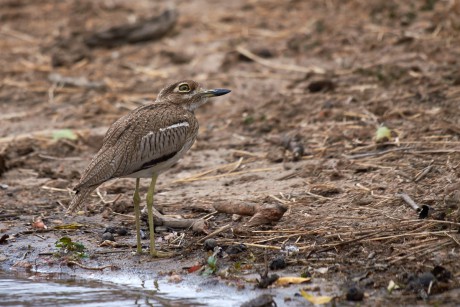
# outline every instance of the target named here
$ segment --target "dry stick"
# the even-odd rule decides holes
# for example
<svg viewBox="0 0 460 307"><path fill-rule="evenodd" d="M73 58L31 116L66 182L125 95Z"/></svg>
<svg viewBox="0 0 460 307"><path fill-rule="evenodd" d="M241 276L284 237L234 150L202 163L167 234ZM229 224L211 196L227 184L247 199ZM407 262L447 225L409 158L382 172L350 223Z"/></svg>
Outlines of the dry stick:
<svg viewBox="0 0 460 307"><path fill-rule="evenodd" d="M432 246L421 245L423 244L421 243L427 243L436 241L436 245L439 244L439 238L431 238L431 240L420 241L416 242L416 245L410 248L408 248L405 246L403 246L403 249L398 249L398 254L394 256L387 257L384 261L393 261L397 259L399 259L403 257L409 257L414 255L414 253L418 253L423 252L432 248ZM398 256L400 251L406 254L403 256ZM404 244L403 244L401 245L406 245Z"/></svg>
<svg viewBox="0 0 460 307"><path fill-rule="evenodd" d="M350 240L337 243L324 248L315 250L315 248L314 248L307 254L306 259L308 259L313 252L319 253L327 251L335 248L336 247L344 245L361 241L366 238L370 237L377 234L381 232L382 231L378 231L367 235L362 236L362 237ZM302 247L298 249L300 250L304 250L310 247Z"/></svg>
<svg viewBox="0 0 460 307"><path fill-rule="evenodd" d="M382 151L372 152L365 153L352 155L346 155L344 154L343 156L348 159L359 159L369 157L377 156L381 156L389 153L401 151L407 151L413 149L413 148L408 147L405 147L401 148L394 148Z"/></svg>
<svg viewBox="0 0 460 307"><path fill-rule="evenodd" d="M455 238L451 235L446 232L444 234L453 240L456 244L460 246L460 242Z"/></svg>
<svg viewBox="0 0 460 307"><path fill-rule="evenodd" d="M316 233L316 229L315 231L310 231L302 233L297 233L286 235L278 236L269 238L256 241L252 242L253 243L261 243L270 241L278 239L283 239L287 238L288 239L292 237L308 235L311 234Z"/></svg>
<svg viewBox="0 0 460 307"><path fill-rule="evenodd" d="M304 233L303 231L295 230L253 230L255 231L251 231L251 233L269 233L267 234L274 233L295 233L297 234ZM316 229L315 232L319 230L317 229ZM328 230L326 229L320 229L323 230Z"/></svg>
<svg viewBox="0 0 460 307"><path fill-rule="evenodd" d="M426 150L412 151L409 153L418 154L436 154L451 153L455 153L460 152L460 149L448 149L444 150Z"/></svg>
<svg viewBox="0 0 460 307"><path fill-rule="evenodd" d="M175 183L190 182L197 181L203 181L208 180L221 178L231 176L241 175L243 174L259 172L265 172L272 171L280 169L275 167L273 168L265 168L255 169L230 173L222 174L213 176L209 176L196 178L192 178L176 180L171 183Z"/></svg>
<svg viewBox="0 0 460 307"><path fill-rule="evenodd" d="M405 241L397 246L397 247L393 246L394 249L406 253L406 254L412 251L417 250L421 250L426 249L428 245L426 244L431 243L435 243L433 242L439 243L439 238L434 236L433 237L429 237L421 240L415 240L411 242L409 242ZM386 260L391 260L398 257L398 255L394 255L396 256L390 256L385 259ZM384 242L387 244L390 242Z"/></svg>
<svg viewBox="0 0 460 307"><path fill-rule="evenodd" d="M400 248L393 246L391 247L394 249L398 251L407 253L408 252L419 249L424 248L426 244L435 242L439 243L439 238L437 237L430 237L423 240L417 240L414 244L416 245L408 248L406 245L409 243L405 242L401 244L400 243ZM387 260L396 258L398 256L396 256L385 259ZM387 244L391 242L391 239L390 241L385 243Z"/></svg>
<svg viewBox="0 0 460 307"><path fill-rule="evenodd" d="M265 154L258 154L246 151L240 150L232 150L235 155L252 157L255 158L263 158L267 155Z"/></svg>
<svg viewBox="0 0 460 307"><path fill-rule="evenodd" d="M272 62L256 55L242 46L237 46L236 51L257 63L264 66L275 69L307 73L325 74L325 70L321 68L317 67L305 67L294 65L290 65Z"/></svg>
<svg viewBox="0 0 460 307"><path fill-rule="evenodd" d="M420 219L424 219L429 216L430 207L426 205L418 206L406 193L402 193L397 195L400 197L411 207L418 213Z"/></svg>
<svg viewBox="0 0 460 307"><path fill-rule="evenodd" d="M444 234L447 232L445 231L435 231L431 232L427 232L411 233L407 233L394 235L381 237L378 237L366 240L367 241L378 241L382 240L395 238L402 237L408 237L412 236L417 237L421 237L425 236L434 235ZM457 233L457 231L452 231L449 233Z"/></svg>
<svg viewBox="0 0 460 307"><path fill-rule="evenodd" d="M38 158L39 157L43 159L53 160L68 161L82 161L83 159L84 158L76 157L58 157L41 154L38 154Z"/></svg>
<svg viewBox="0 0 460 307"><path fill-rule="evenodd" d="M417 219L417 220L410 219L412 220L400 220L402 224L403 223L423 223L428 222L442 224L447 224L451 225L460 226L460 223L448 221L436 220L427 219L421 220Z"/></svg>
<svg viewBox="0 0 460 307"><path fill-rule="evenodd" d="M397 195L397 196L401 197L407 204L417 212L419 212L421 210L419 206L410 198L410 196L405 193L401 193Z"/></svg>
<svg viewBox="0 0 460 307"><path fill-rule="evenodd" d="M197 241L197 243L200 243L212 237L213 237L218 234L230 228L231 228L231 224L226 224L228 225L223 226L206 236Z"/></svg>
<svg viewBox="0 0 460 307"><path fill-rule="evenodd" d="M237 170L241 165L243 161L243 157L239 157L241 158L236 162L235 166L231 168L231 169L227 171L227 175L229 173L231 173Z"/></svg>
<svg viewBox="0 0 460 307"><path fill-rule="evenodd" d="M422 253L416 256L420 257L432 252L439 250L451 244L452 243L450 240L441 244L437 244L436 247L432 248L428 248L422 251ZM414 256L413 254L410 254L397 258L389 262L389 264L393 264L401 260Z"/></svg>
<svg viewBox="0 0 460 307"><path fill-rule="evenodd" d="M275 246L265 245L249 243L234 242L230 242L235 245L240 245L242 244L246 246L260 248L266 249L281 250L281 247Z"/></svg>
<svg viewBox="0 0 460 307"><path fill-rule="evenodd" d="M312 193L312 192L307 191L304 193L315 198L326 200L332 200L335 198L324 197L324 196Z"/></svg>
<svg viewBox="0 0 460 307"><path fill-rule="evenodd" d="M423 224L422 226L415 229L411 230L407 232L406 233L406 234L410 234L422 232L424 230L428 228L430 228L435 224L433 223L426 223L428 224ZM385 243L388 244L392 243L401 237L394 237L393 239L390 239Z"/></svg>
<svg viewBox="0 0 460 307"><path fill-rule="evenodd" d="M51 191L62 192L68 193L69 191L69 189L64 189L51 187L45 186L41 186L42 189Z"/></svg>
<svg viewBox="0 0 460 307"><path fill-rule="evenodd" d="M415 182L417 182L421 180L433 169L433 165L431 164L429 166L425 168L419 173L415 176L414 181ZM433 161L430 162L432 163Z"/></svg>
<svg viewBox="0 0 460 307"><path fill-rule="evenodd" d="M105 204L109 204L116 203L119 199L120 197L121 199L122 194L118 194L116 198L113 200L109 201L105 200L99 189L99 186L96 190L96 193L104 205Z"/></svg>
<svg viewBox="0 0 460 307"><path fill-rule="evenodd" d="M216 167L191 176L186 178L178 179L171 182L172 183L176 183L183 182L192 181L199 180L197 179L216 171L223 170L227 169L234 170L240 166L242 161L240 158L238 161ZM245 162L248 163L248 161Z"/></svg>
<svg viewBox="0 0 460 307"><path fill-rule="evenodd" d="M128 218L133 219L135 219L135 216L132 215L122 214L114 211L110 208L107 209L110 210L112 214Z"/></svg>

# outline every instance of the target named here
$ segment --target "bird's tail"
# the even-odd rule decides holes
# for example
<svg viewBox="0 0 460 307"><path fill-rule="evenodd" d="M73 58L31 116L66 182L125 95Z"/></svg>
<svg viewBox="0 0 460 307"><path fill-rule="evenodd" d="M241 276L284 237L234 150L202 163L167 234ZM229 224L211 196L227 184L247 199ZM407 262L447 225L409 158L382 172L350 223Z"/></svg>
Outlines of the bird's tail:
<svg viewBox="0 0 460 307"><path fill-rule="evenodd" d="M73 197L67 210L66 214L70 214L74 212L78 209L79 209L81 205L88 195L92 193L95 189L96 188L90 187L88 188L80 188Z"/></svg>

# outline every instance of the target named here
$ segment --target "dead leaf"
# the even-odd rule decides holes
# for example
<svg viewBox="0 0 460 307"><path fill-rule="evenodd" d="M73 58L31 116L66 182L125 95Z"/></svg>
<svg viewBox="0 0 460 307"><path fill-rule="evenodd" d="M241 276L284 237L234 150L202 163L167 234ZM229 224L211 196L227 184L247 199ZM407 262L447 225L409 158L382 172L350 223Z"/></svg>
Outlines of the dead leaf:
<svg viewBox="0 0 460 307"><path fill-rule="evenodd" d="M121 246L116 242L110 241L111 240L106 240L99 244L100 247L117 247Z"/></svg>
<svg viewBox="0 0 460 307"><path fill-rule="evenodd" d="M387 287L387 291L391 294L393 290L399 289L400 288L399 285L398 285L392 280L390 280L389 285Z"/></svg>
<svg viewBox="0 0 460 307"><path fill-rule="evenodd" d="M298 284L310 281L311 279L312 278L294 277L281 277L276 280L275 285L279 286L283 286L291 284Z"/></svg>
<svg viewBox="0 0 460 307"><path fill-rule="evenodd" d="M313 304L318 305L330 303L333 298L334 297L324 296L315 296L306 292L302 290L300 290L301 295L307 300Z"/></svg>
<svg viewBox="0 0 460 307"><path fill-rule="evenodd" d="M199 265L195 265L191 267L188 269L188 273L192 273L199 270L203 267L201 264L197 264Z"/></svg>
<svg viewBox="0 0 460 307"><path fill-rule="evenodd" d="M32 224L32 227L35 229L47 229L47 227L43 222L41 218L37 218Z"/></svg>

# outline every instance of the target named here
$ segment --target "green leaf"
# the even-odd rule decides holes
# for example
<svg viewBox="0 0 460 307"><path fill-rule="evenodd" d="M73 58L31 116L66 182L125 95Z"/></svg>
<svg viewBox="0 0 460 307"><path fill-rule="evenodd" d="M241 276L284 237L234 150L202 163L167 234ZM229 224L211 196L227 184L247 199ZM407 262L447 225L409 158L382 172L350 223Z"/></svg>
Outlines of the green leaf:
<svg viewBox="0 0 460 307"><path fill-rule="evenodd" d="M74 246L76 251L81 252L85 250L85 246L81 243L75 243L73 244Z"/></svg>
<svg viewBox="0 0 460 307"><path fill-rule="evenodd" d="M72 130L68 129L60 129L62 130L57 130L52 133L52 137L54 140L65 139L75 140L78 138L77 136Z"/></svg>
<svg viewBox="0 0 460 307"><path fill-rule="evenodd" d="M376 143L380 143L387 142L390 140L391 140L391 130L385 126L380 126L377 130L375 139Z"/></svg>
<svg viewBox="0 0 460 307"><path fill-rule="evenodd" d="M56 247L65 248L69 246L72 242L72 240L68 237L63 237L61 238L57 241L56 241L55 245Z"/></svg>
<svg viewBox="0 0 460 307"><path fill-rule="evenodd" d="M217 268L216 267L217 262L217 258L214 256L210 256L207 261L209 266L213 269Z"/></svg>

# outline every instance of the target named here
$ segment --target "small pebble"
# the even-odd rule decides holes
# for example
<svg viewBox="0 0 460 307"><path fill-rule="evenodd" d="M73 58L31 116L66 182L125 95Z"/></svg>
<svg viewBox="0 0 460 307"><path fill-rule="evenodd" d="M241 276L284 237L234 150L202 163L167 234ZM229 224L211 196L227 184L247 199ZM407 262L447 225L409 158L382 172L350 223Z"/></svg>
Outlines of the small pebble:
<svg viewBox="0 0 460 307"><path fill-rule="evenodd" d="M346 294L346 299L349 301L362 301L364 297L364 295L363 291L354 286L349 288Z"/></svg>
<svg viewBox="0 0 460 307"><path fill-rule="evenodd" d="M261 294L261 295L242 304L241 307L257 307L272 306L276 306L276 304L273 298L273 295L269 294Z"/></svg>
<svg viewBox="0 0 460 307"><path fill-rule="evenodd" d="M257 285L257 287L261 289L265 289L269 286L275 282L279 279L279 276L277 274L273 274L269 276L261 276L261 278Z"/></svg>
<svg viewBox="0 0 460 307"><path fill-rule="evenodd" d="M116 231L115 227L106 227L106 230L105 228L104 233L116 233Z"/></svg>
<svg viewBox="0 0 460 307"><path fill-rule="evenodd" d="M287 264L284 257L281 257L274 259L270 264L269 266L271 270L276 270L283 269L287 267Z"/></svg>
<svg viewBox="0 0 460 307"><path fill-rule="evenodd" d="M427 288L429 287L430 283L435 281L436 279L434 275L430 272L427 272L420 274L418 278L419 283L424 287Z"/></svg>
<svg viewBox="0 0 460 307"><path fill-rule="evenodd" d="M228 255L237 254L243 252L247 250L247 248L244 244L241 244L237 245L233 245L228 247L225 251Z"/></svg>
<svg viewBox="0 0 460 307"><path fill-rule="evenodd" d="M178 283L182 281L183 279L180 275L176 274L171 275L168 279L168 281L174 283Z"/></svg>
<svg viewBox="0 0 460 307"><path fill-rule="evenodd" d="M107 227L104 231L104 233L108 233L115 234L122 236L124 236L128 234L128 232L126 228L120 227Z"/></svg>
<svg viewBox="0 0 460 307"><path fill-rule="evenodd" d="M116 232L118 235L122 236L126 236L128 234L128 230L125 228L118 228Z"/></svg>
<svg viewBox="0 0 460 307"><path fill-rule="evenodd" d="M438 265L433 268L432 273L438 281L443 282L448 282L451 278L452 280L452 273L445 268L441 266Z"/></svg>
<svg viewBox="0 0 460 307"><path fill-rule="evenodd" d="M211 238L206 240L205 239L203 247L205 251L213 251L216 246L218 245L216 240Z"/></svg>
<svg viewBox="0 0 460 307"><path fill-rule="evenodd" d="M105 232L102 236L102 240L104 241L108 240L111 241L115 241L113 234L109 232Z"/></svg>

